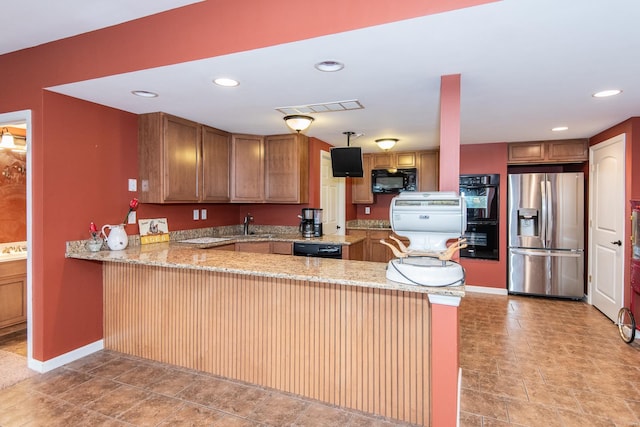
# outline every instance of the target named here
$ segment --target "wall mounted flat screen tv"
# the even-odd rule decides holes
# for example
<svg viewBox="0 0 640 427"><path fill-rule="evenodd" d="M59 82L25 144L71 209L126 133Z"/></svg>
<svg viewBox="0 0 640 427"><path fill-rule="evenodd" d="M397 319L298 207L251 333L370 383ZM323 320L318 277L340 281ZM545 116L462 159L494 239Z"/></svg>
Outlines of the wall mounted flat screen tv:
<svg viewBox="0 0 640 427"><path fill-rule="evenodd" d="M333 177L363 177L363 167L361 147L333 147L330 152L331 156Z"/></svg>

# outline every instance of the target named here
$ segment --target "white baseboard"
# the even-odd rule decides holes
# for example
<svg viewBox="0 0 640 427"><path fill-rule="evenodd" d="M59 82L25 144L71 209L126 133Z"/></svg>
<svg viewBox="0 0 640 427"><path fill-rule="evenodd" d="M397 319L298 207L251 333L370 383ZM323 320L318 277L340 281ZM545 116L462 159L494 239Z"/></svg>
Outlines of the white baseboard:
<svg viewBox="0 0 640 427"><path fill-rule="evenodd" d="M52 370L101 350L104 349L104 340L100 340L84 346L43 362L30 358L28 360L28 367L33 370L40 373L44 373Z"/></svg>
<svg viewBox="0 0 640 427"><path fill-rule="evenodd" d="M465 290L469 292L482 293L489 294L502 295L507 296L508 292L506 288L495 288L489 287L475 286L465 285Z"/></svg>

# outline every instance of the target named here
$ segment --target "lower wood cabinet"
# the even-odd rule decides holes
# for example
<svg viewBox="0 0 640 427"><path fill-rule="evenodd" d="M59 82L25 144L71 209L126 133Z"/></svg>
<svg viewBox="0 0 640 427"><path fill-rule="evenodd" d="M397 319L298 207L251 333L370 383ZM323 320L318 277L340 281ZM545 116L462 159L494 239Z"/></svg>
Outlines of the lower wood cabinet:
<svg viewBox="0 0 640 427"><path fill-rule="evenodd" d="M0 263L0 328L6 327L21 323L26 321L27 317L26 274L26 260L14 260Z"/></svg>
<svg viewBox="0 0 640 427"><path fill-rule="evenodd" d="M397 244L389 238L390 234L402 241L405 245L409 245L409 239L397 235L390 230L362 229L351 229L346 231L348 235L365 237L363 245L363 261L382 262L387 262L395 257L390 248L379 242L383 239L397 246Z"/></svg>
<svg viewBox="0 0 640 427"><path fill-rule="evenodd" d="M292 248L292 242L272 241L264 241L262 242L239 242L235 243L235 250L239 252L246 252L270 254L277 254L290 255L293 253ZM230 246L229 244L224 246Z"/></svg>

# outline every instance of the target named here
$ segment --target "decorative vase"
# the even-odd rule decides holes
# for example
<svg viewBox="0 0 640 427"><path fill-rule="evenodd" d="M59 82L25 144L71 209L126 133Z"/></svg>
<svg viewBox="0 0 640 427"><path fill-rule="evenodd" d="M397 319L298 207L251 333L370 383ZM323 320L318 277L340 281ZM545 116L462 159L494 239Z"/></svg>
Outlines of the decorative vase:
<svg viewBox="0 0 640 427"><path fill-rule="evenodd" d="M105 237L108 246L110 250L122 250L126 248L128 244L128 237L123 224L117 225L104 225L102 228L102 233ZM106 229L110 230L107 235Z"/></svg>
<svg viewBox="0 0 640 427"><path fill-rule="evenodd" d="M97 252L101 250L103 243L103 239L102 239L98 237L94 237L87 241L87 242L85 246L91 252Z"/></svg>

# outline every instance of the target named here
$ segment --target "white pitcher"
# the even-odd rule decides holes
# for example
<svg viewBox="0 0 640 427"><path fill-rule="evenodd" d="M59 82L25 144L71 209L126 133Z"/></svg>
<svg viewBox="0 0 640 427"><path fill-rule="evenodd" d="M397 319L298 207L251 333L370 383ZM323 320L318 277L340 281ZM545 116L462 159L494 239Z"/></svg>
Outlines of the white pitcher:
<svg viewBox="0 0 640 427"><path fill-rule="evenodd" d="M102 226L101 233L105 238L107 242L109 249L114 250L122 250L126 248L128 244L128 237L123 224L115 225L107 225ZM108 235L104 229L109 229L110 231Z"/></svg>

